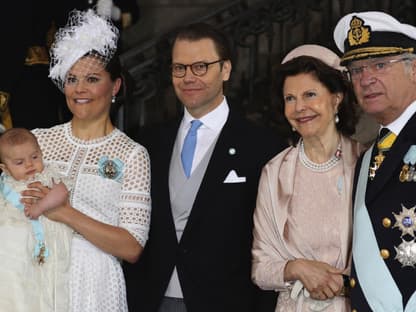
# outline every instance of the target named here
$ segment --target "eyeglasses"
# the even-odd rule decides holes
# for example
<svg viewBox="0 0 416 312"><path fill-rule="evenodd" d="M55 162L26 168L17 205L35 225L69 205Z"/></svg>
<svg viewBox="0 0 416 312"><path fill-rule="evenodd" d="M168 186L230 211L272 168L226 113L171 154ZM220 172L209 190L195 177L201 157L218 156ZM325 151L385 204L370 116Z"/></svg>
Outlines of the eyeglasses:
<svg viewBox="0 0 416 312"><path fill-rule="evenodd" d="M172 75L177 78L183 78L186 74L187 67L190 67L192 73L196 76L202 76L206 74L208 70L209 65L216 64L214 63L219 63L223 64L224 60L221 59L216 61L210 62L197 62L190 64L185 65L187 64L174 63L171 65Z"/></svg>
<svg viewBox="0 0 416 312"><path fill-rule="evenodd" d="M408 58L402 58L400 59L382 60L373 62L366 65L354 67L348 67L348 71L350 76L352 80L355 80L360 79L365 69L371 73L376 74L384 74L388 69L391 65L399 62L411 60Z"/></svg>

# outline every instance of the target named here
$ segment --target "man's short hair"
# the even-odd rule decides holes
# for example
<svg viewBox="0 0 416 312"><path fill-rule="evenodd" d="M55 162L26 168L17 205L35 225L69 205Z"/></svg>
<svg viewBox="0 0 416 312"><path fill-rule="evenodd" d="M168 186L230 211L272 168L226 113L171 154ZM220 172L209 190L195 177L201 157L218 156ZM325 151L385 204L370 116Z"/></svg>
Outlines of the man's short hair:
<svg viewBox="0 0 416 312"><path fill-rule="evenodd" d="M231 40L229 38L226 33L220 30L209 24L205 23L194 23L178 28L174 33L174 40L173 44L176 40L184 40L195 41L203 39L211 39L214 43L215 47L220 59L225 60L230 60L232 63L233 56Z"/></svg>

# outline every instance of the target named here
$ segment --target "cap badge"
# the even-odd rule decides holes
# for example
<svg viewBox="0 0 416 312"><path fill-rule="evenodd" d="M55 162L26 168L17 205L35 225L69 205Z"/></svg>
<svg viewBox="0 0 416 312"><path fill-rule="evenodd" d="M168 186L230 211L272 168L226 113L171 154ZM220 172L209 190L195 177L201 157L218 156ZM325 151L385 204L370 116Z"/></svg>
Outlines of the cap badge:
<svg viewBox="0 0 416 312"><path fill-rule="evenodd" d="M360 45L369 42L370 38L370 34L371 28L368 26L363 26L364 21L356 16L354 16L351 21L350 24L350 29L348 32L348 38L350 46Z"/></svg>

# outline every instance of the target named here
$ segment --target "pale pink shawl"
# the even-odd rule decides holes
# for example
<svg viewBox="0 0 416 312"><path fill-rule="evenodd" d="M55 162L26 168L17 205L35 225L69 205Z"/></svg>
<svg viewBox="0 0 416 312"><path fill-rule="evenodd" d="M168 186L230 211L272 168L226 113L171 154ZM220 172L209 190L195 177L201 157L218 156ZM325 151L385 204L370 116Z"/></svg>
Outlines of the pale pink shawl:
<svg viewBox="0 0 416 312"><path fill-rule="evenodd" d="M296 166L298 159L298 147L289 147L267 163L262 172L259 185L256 210L254 216L253 266L252 271L252 277L254 282L263 289L282 291L288 291L288 284L284 282L283 277L284 268L288 260L299 258L310 258L309 252L291 244L285 240L283 233L288 216L288 211L292 197L296 172ZM341 246L341 254L343 258L343 263L349 263L344 272L349 273L349 267L351 256L352 200L351 195L355 163L362 149L358 143L346 138L342 137L341 141L342 151L342 163L346 194L342 203L336 203L343 206L341 219L345 221L338 231L344 231L341 237L348 237L348 241ZM289 295L280 294L279 301L285 297L289 300ZM305 198L305 203L313 199ZM287 306L284 311L291 311ZM320 197L325 194L315 194Z"/></svg>

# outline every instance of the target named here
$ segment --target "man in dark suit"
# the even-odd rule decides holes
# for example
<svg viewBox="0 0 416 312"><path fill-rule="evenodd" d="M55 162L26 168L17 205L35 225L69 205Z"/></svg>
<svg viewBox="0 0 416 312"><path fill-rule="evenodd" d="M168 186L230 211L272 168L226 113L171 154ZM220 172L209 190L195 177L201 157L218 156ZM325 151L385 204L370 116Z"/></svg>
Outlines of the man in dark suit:
<svg viewBox="0 0 416 312"><path fill-rule="evenodd" d="M274 311L277 294L262 292L251 282L252 219L261 167L272 157L284 147L284 143L264 129L258 128L230 109L223 92L223 83L229 79L232 67L230 45L225 35L208 24L193 24L180 29L176 34L172 50L172 82L177 96L184 106L184 115L181 121L160 128L151 136L149 145L144 142L149 151L152 167L152 215L149 239L141 258L137 264L125 266L129 308L130 312L185 311L191 312ZM188 147L193 145L197 147L190 153L192 162L186 163ZM187 139L193 136L193 143Z"/></svg>
<svg viewBox="0 0 416 312"><path fill-rule="evenodd" d="M345 15L338 23L334 32L334 38L339 49L344 53L341 64L346 65L360 106L380 124L381 131L375 146L367 151L357 166L356 172L353 241L353 264L350 282L351 303L353 311L416 311L416 243L415 239L416 221L415 209L416 201L416 176L415 172L416 156L416 57L416 27L401 23L391 16L382 12L362 12Z"/></svg>

